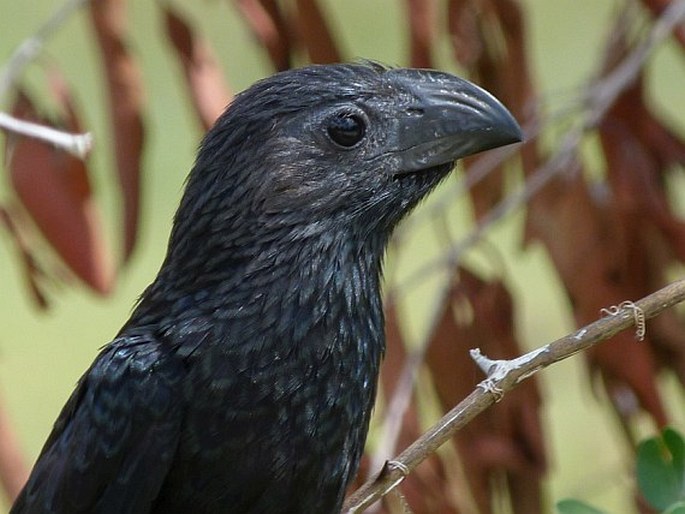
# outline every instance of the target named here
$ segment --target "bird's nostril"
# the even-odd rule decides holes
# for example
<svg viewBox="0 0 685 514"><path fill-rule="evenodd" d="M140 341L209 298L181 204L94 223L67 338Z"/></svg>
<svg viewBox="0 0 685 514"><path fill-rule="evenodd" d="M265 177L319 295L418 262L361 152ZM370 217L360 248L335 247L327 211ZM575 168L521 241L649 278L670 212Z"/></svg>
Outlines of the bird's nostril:
<svg viewBox="0 0 685 514"><path fill-rule="evenodd" d="M408 115L414 117L418 117L423 116L425 112L423 108L417 107L410 107L406 109L407 116Z"/></svg>

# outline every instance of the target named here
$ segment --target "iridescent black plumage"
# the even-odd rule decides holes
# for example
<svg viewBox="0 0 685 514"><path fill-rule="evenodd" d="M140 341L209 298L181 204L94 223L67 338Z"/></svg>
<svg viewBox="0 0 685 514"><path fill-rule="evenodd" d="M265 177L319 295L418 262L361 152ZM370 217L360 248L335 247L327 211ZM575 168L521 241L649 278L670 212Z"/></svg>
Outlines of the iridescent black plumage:
<svg viewBox="0 0 685 514"><path fill-rule="evenodd" d="M175 220L166 257L158 275L115 340L103 350L81 381L59 418L12 513L332 513L339 512L346 486L356 471L366 435L384 343L379 285L384 248L395 224L450 171L456 158L520 139L518 125L493 97L466 82L444 73L360 65L315 66L281 73L258 83L238 97L205 137Z"/></svg>

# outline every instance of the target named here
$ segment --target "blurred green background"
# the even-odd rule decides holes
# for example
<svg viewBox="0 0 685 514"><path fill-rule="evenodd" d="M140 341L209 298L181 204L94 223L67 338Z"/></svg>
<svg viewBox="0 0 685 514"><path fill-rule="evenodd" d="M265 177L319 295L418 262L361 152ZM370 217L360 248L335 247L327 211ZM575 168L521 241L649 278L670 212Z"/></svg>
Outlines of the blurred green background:
<svg viewBox="0 0 685 514"><path fill-rule="evenodd" d="M112 296L100 299L80 285L53 290L51 310L41 313L34 307L23 283L14 250L8 239L0 235L0 391L28 458L33 459L39 451L54 420L80 375L126 319L136 298L154 276L163 258L171 220L201 135L180 79L180 70L165 36L159 7L156 2L130 1L130 40L141 65L147 90L146 108L147 138L144 160L144 192L141 240L130 265L122 273ZM619 513L633 512L632 500L625 486L631 480L613 416L597 403L578 356L542 373L545 423L551 462L549 500L574 496ZM594 72L602 46L619 4L607 1L585 0L527 0L530 51L540 90L550 112L563 107L577 95ZM96 146L90 162L112 246L117 246L119 210L110 149L107 143L106 89L86 14L80 13L71 18L47 47L43 58L58 63L76 91L86 126L94 133ZM522 215L518 213L497 226L486 238L505 258L506 280L516 298L519 338L528 349L543 344L572 331L572 318L557 279L541 248L520 249ZM396 0L329 0L322 2L346 56L369 58L391 64L407 63L405 4ZM229 2L176 2L211 40L234 91L239 91L270 72L270 65ZM661 114L685 135L685 65L681 51L670 43L660 47L648 65L650 93ZM20 2L0 0L0 63L63 2L59 1ZM419 340L426 331L434 309L435 281L428 281L403 299L403 319L412 340ZM401 256L390 255L388 275L396 279L408 275L438 249L440 240L431 231L413 233ZM447 42L443 37L436 63L445 69L457 72ZM40 95L42 74L30 66L23 78L28 88ZM666 382L675 415L682 415L682 397ZM460 234L469 232L469 214L465 204L454 209L465 218ZM0 180L0 203L11 195L7 179ZM682 416L675 425L685 427Z"/></svg>

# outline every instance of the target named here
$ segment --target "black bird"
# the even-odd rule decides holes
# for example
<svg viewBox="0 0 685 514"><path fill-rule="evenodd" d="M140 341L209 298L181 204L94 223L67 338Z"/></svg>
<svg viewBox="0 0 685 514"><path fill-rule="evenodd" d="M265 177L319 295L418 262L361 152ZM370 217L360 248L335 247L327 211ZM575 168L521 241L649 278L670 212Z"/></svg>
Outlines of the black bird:
<svg viewBox="0 0 685 514"><path fill-rule="evenodd" d="M396 223L450 172L456 158L521 140L520 129L506 109L490 94L462 79L436 71L388 68L367 63L312 66L276 74L240 94L204 138L175 219L166 257L156 279L144 292L131 317L114 340L102 350L64 407L11 513L117 513L332 514L340 511L346 487L357 469L375 396L378 368L384 349L383 319L379 285L384 248Z"/></svg>

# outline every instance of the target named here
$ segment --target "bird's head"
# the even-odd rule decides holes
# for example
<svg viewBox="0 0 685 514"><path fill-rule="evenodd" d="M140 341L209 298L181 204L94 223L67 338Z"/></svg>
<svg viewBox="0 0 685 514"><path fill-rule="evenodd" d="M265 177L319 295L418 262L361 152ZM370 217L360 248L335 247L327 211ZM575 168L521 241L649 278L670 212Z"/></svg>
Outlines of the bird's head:
<svg viewBox="0 0 685 514"><path fill-rule="evenodd" d="M375 64L340 64L311 66L276 74L257 83L237 97L205 137L176 221L178 226L185 219L205 231L225 230L239 238L240 229L266 233L289 230L289 237L304 237L331 230L357 229L364 233L387 232L450 171L458 158L522 140L519 126L502 104L487 92L469 82L446 73L426 70L386 68ZM200 224L204 218L211 227Z"/></svg>

